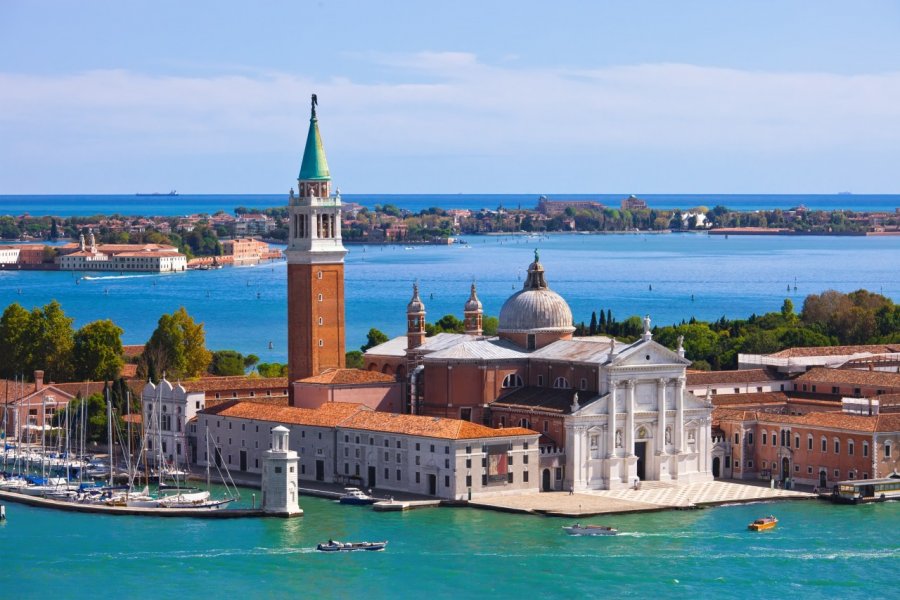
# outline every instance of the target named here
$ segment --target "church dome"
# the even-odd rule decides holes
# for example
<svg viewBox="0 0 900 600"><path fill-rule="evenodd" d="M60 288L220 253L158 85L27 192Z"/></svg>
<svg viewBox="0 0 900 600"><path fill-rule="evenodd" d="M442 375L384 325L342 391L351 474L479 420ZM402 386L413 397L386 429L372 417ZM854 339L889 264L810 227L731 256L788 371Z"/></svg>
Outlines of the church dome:
<svg viewBox="0 0 900 600"><path fill-rule="evenodd" d="M549 332L570 333L574 331L572 314L569 306L561 296L549 289L544 278L544 271L536 251L535 260L528 268L528 276L522 290L512 295L504 304L500 311L498 333Z"/></svg>

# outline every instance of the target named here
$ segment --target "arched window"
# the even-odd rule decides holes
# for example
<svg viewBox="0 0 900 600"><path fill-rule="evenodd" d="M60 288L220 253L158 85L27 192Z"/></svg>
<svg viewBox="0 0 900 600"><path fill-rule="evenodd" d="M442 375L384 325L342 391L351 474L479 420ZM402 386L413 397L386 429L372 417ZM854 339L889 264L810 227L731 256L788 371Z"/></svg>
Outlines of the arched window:
<svg viewBox="0 0 900 600"><path fill-rule="evenodd" d="M850 439L852 440L848 440L847 445L848 443L848 455L854 455L855 447L855 445L854 440Z"/></svg>
<svg viewBox="0 0 900 600"><path fill-rule="evenodd" d="M885 442L884 447L884 458L891 458L891 450L892 450L890 442Z"/></svg>
<svg viewBox="0 0 900 600"><path fill-rule="evenodd" d="M528 419L527 418L524 418L520 419L520 427L528 429L530 429L530 423Z"/></svg>
<svg viewBox="0 0 900 600"><path fill-rule="evenodd" d="M523 380L518 374L512 373L505 377L502 383L502 388L514 388L523 386Z"/></svg>
<svg viewBox="0 0 900 600"><path fill-rule="evenodd" d="M827 452L827 439L823 436L821 439L821 452Z"/></svg>
<svg viewBox="0 0 900 600"><path fill-rule="evenodd" d="M571 386L568 380L564 377L557 377L554 383L553 387L556 389L570 389Z"/></svg>

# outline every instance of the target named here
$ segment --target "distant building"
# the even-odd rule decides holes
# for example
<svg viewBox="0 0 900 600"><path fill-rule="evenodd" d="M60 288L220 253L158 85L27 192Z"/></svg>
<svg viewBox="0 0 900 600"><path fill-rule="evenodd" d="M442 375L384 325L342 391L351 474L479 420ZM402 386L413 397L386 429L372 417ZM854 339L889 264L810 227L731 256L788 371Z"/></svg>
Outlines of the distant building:
<svg viewBox="0 0 900 600"><path fill-rule="evenodd" d="M151 244L109 244L97 245L93 233L90 233L90 243L86 244L83 234L78 244L69 244L59 247L60 255L55 259L60 270L120 271L178 272L187 270L186 256L178 251L174 246Z"/></svg>
<svg viewBox="0 0 900 600"><path fill-rule="evenodd" d="M577 210L587 210L600 211L604 209L604 205L596 201L580 200L556 201L549 200L545 196L541 196L535 209L539 212L550 217L561 215L569 208Z"/></svg>
<svg viewBox="0 0 900 600"><path fill-rule="evenodd" d="M782 392L793 388L790 380L786 375L779 376L775 372L765 369L745 369L743 370L713 371L688 371L686 375L687 381L687 391L698 397L705 397L708 393L714 396L721 394L735 394L760 393L777 391Z"/></svg>
<svg viewBox="0 0 900 600"><path fill-rule="evenodd" d="M0 407L0 421L6 424L6 435L19 441L40 442L42 434L50 431L50 421L59 410L64 410L66 405L75 397L74 393L63 389L54 384L44 382L44 371L39 370L34 372L34 383L29 383L0 380L0 399L3 403Z"/></svg>
<svg viewBox="0 0 900 600"><path fill-rule="evenodd" d="M634 195L630 195L629 197L622 200L621 205L621 209L624 211L631 211L644 210L648 208L646 201L643 200Z"/></svg>
<svg viewBox="0 0 900 600"><path fill-rule="evenodd" d="M268 257L269 251L269 244L252 238L238 238L231 240L221 241L223 249L225 255L231 256L233 260L233 264L239 265L244 264L257 264L262 260Z"/></svg>

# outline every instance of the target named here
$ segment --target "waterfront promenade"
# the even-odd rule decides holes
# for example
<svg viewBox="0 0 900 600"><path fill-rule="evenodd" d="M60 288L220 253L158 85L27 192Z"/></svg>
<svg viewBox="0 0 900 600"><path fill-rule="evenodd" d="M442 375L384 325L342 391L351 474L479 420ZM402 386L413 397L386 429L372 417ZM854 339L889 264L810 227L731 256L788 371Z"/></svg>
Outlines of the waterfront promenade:
<svg viewBox="0 0 900 600"><path fill-rule="evenodd" d="M725 504L786 500L804 500L817 498L813 493L794 490L773 489L766 485L754 483L729 481L712 481L677 486L673 484L645 482L639 490L590 491L573 494L566 492L540 492L475 500L468 504L473 507L520 513L541 514L550 516L575 517L619 513L629 513L679 509L688 509Z"/></svg>

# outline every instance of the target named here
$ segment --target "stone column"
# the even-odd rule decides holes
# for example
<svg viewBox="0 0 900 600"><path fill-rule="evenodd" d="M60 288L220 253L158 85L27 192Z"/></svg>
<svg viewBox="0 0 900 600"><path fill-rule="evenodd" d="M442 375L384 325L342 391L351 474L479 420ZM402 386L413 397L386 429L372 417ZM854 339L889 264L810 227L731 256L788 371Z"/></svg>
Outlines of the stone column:
<svg viewBox="0 0 900 600"><path fill-rule="evenodd" d="M658 450L660 455L666 455L666 441L665 437L666 427L666 391L667 381L663 378L659 378L657 384L658 406L658 430L657 439L661 441Z"/></svg>
<svg viewBox="0 0 900 600"><path fill-rule="evenodd" d="M573 471L572 475L573 485L573 489L580 490L585 487L584 478L584 467L585 463L583 455L583 437L584 427L572 427L572 453L573 457L572 464Z"/></svg>
<svg viewBox="0 0 900 600"><path fill-rule="evenodd" d="M617 390L617 382L614 381L610 383L608 411L608 444L609 452L608 454L610 458L615 458L617 454L616 447L616 412Z"/></svg>
<svg viewBox="0 0 900 600"><path fill-rule="evenodd" d="M677 386L675 391L676 395L676 410L675 437L676 449L678 453L683 453L685 448L684 441L684 400L685 378L680 377L675 380Z"/></svg>
<svg viewBox="0 0 900 600"><path fill-rule="evenodd" d="M627 388L626 411L626 429L625 433L626 445L626 456L632 457L635 456L634 431L634 413L635 409L634 404L635 386L633 380L629 379L626 383Z"/></svg>

